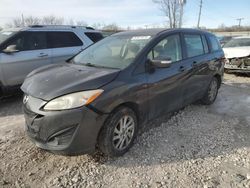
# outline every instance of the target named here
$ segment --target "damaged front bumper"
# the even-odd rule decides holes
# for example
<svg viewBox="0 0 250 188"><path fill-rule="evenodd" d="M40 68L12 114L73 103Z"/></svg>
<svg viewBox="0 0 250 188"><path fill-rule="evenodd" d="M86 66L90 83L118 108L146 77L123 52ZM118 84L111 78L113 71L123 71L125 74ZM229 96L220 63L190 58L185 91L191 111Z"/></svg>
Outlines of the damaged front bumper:
<svg viewBox="0 0 250 188"><path fill-rule="evenodd" d="M246 57L236 58L227 59L227 60L224 67L226 72L237 73L235 72L244 73L250 73L250 56Z"/></svg>

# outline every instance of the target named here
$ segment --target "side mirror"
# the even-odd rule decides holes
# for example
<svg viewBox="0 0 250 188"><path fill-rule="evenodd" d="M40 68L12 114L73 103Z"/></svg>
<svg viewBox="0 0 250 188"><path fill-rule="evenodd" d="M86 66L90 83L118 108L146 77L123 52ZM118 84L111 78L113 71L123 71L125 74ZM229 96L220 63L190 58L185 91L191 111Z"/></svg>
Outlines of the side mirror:
<svg viewBox="0 0 250 188"><path fill-rule="evenodd" d="M16 47L16 45L9 45L5 50L4 48L3 52L8 53L14 53L19 51Z"/></svg>
<svg viewBox="0 0 250 188"><path fill-rule="evenodd" d="M169 59L162 60L154 59L155 60L150 60L152 65L159 68L166 68L170 67L172 62L171 58L167 58Z"/></svg>

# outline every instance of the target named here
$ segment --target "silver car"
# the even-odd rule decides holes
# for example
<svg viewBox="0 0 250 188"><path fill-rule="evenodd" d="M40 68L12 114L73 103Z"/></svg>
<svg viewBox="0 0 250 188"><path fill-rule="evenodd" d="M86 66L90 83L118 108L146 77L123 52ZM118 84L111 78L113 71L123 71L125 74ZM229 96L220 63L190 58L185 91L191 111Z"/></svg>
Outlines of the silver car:
<svg viewBox="0 0 250 188"><path fill-rule="evenodd" d="M20 28L4 30L0 31L0 96L8 93L22 84L26 76L32 71L37 68L45 65L59 63L63 62L85 48L103 38L102 34L100 32L88 27L70 26L51 26L37 25L24 28Z"/></svg>

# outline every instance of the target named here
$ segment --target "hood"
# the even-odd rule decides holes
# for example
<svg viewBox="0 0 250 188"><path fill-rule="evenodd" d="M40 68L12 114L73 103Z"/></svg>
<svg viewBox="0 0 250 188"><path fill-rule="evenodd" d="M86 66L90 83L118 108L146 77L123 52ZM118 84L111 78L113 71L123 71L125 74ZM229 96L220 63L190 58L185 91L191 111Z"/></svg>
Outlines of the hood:
<svg viewBox="0 0 250 188"><path fill-rule="evenodd" d="M25 80L21 88L23 92L34 97L42 99L47 101L57 97L63 95L74 92L86 90L97 89L110 82L116 77L120 70L95 67L89 67L81 65L69 64L63 64L51 65L40 68L30 73Z"/></svg>
<svg viewBox="0 0 250 188"><path fill-rule="evenodd" d="M234 58L238 58L250 56L250 47L248 46L244 47L237 47L227 48L223 48L225 55L225 57L229 59Z"/></svg>

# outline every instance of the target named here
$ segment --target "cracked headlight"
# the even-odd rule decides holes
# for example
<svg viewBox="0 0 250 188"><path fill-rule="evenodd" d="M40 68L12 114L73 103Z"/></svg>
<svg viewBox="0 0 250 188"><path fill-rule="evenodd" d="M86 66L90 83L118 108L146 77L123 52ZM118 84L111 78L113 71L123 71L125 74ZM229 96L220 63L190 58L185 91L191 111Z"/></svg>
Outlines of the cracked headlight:
<svg viewBox="0 0 250 188"><path fill-rule="evenodd" d="M64 110L76 108L89 104L97 98L103 91L102 89L96 89L98 90L93 90L78 92L65 95L54 99L50 101L45 105L43 109L46 110L54 111L59 110Z"/></svg>

